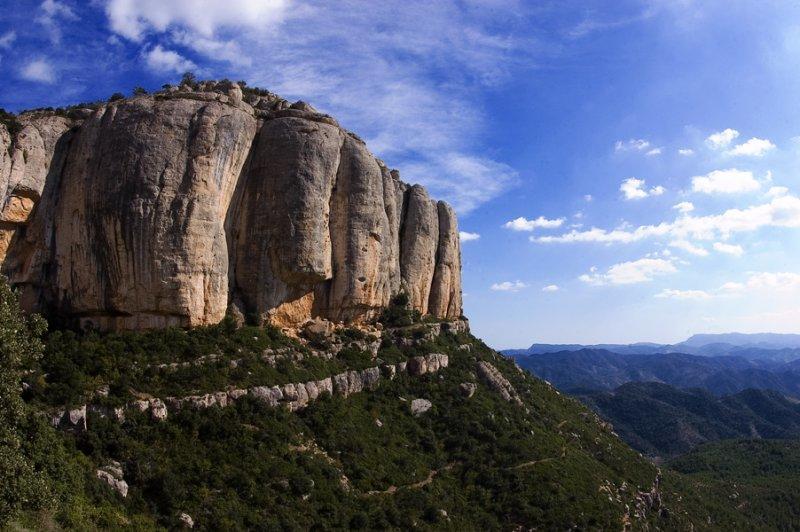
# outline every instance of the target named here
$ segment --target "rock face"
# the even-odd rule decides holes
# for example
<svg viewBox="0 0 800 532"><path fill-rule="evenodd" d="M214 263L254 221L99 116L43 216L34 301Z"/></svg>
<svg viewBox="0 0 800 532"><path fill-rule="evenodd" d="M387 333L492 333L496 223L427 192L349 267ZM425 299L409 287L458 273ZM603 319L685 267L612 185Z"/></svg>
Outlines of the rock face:
<svg viewBox="0 0 800 532"><path fill-rule="evenodd" d="M12 139L4 125L0 125L0 265L20 292L24 308L109 330L213 324L230 311L282 326L296 326L314 317L357 324L375 318L397 292L407 292L415 309L446 319L461 316L460 253L456 215L446 203L432 201L423 187L405 185L352 134L305 103L292 105L278 98L243 98L238 85L223 92L179 90L114 102L64 117L46 113L21 114L21 131Z"/></svg>

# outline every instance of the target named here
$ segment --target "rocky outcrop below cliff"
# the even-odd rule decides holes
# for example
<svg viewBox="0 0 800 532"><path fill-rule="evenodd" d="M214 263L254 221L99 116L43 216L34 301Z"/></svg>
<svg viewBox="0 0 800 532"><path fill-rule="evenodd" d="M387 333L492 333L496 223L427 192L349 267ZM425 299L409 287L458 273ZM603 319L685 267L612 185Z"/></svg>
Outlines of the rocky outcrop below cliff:
<svg viewBox="0 0 800 532"><path fill-rule="evenodd" d="M14 137L0 124L0 258L2 270L19 289L24 308L107 329L135 329L168 326L193 326L219 322L229 311L281 326L296 326L315 316L337 322L358 323L373 320L398 292L406 292L414 309L446 319L461 316L460 252L456 217L450 205L432 200L423 187L407 185L368 150L362 140L304 102L291 104L273 95L243 94L238 85L205 83L193 89L187 86L63 113L27 112L17 117L22 128Z"/></svg>

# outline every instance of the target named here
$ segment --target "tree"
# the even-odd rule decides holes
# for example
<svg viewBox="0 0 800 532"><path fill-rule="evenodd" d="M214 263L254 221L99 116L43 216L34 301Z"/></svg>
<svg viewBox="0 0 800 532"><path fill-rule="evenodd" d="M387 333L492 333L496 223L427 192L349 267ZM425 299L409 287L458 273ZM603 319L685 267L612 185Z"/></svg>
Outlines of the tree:
<svg viewBox="0 0 800 532"><path fill-rule="evenodd" d="M125 98L124 94L117 92L111 95L107 101L112 102L125 99Z"/></svg>
<svg viewBox="0 0 800 532"><path fill-rule="evenodd" d="M47 490L45 479L36 473L33 463L22 451L25 435L21 429L26 424L27 416L26 406L21 397L21 372L43 354L42 336L46 329L46 322L37 315L25 316L19 306L17 297L5 278L0 275L0 527L20 508L40 499Z"/></svg>
<svg viewBox="0 0 800 532"><path fill-rule="evenodd" d="M133 89L133 95L135 96L144 95L148 94L148 91L144 88L140 86L138 86Z"/></svg>
<svg viewBox="0 0 800 532"><path fill-rule="evenodd" d="M181 80L180 85L186 85L190 87L195 88L197 84L197 79L194 73L190 71L186 71L182 76Z"/></svg>

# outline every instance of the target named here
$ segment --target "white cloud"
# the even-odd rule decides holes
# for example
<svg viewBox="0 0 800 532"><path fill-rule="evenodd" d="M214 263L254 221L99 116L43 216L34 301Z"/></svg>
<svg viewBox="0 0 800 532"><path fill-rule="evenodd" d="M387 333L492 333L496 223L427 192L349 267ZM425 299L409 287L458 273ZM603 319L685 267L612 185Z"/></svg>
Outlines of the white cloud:
<svg viewBox="0 0 800 532"><path fill-rule="evenodd" d="M742 256L745 250L739 245L728 244L720 242L714 242L713 247L716 251L738 257Z"/></svg>
<svg viewBox="0 0 800 532"><path fill-rule="evenodd" d="M544 286L542 289L543 292L554 292L559 291L559 287L555 284L551 284L551 285Z"/></svg>
<svg viewBox="0 0 800 532"><path fill-rule="evenodd" d="M703 176L696 176L692 178L692 185L693 191L709 194L721 193L726 194L749 192L758 190L761 186L750 171L742 171L734 168L723 170L714 170Z"/></svg>
<svg viewBox="0 0 800 532"><path fill-rule="evenodd" d="M52 44L59 44L61 40L61 35L60 20L74 21L79 19L69 5L55 0L44 0L40 6L40 13L35 19L35 21L45 27Z"/></svg>
<svg viewBox="0 0 800 532"><path fill-rule="evenodd" d="M616 142L614 148L616 152L633 151L643 151L648 149L651 145L649 141L642 139L630 139L626 141L620 140Z"/></svg>
<svg viewBox="0 0 800 532"><path fill-rule="evenodd" d="M712 134L705 140L707 146L708 146L712 149L719 149L727 147L735 139L739 136L739 131L729 128L723 131Z"/></svg>
<svg viewBox="0 0 800 532"><path fill-rule="evenodd" d="M695 206L690 202L685 201L677 204L672 207L673 209L677 210L682 214L687 214L695 209Z"/></svg>
<svg viewBox="0 0 800 532"><path fill-rule="evenodd" d="M690 156L694 154L694 150L690 148L683 148L678 150L678 153L683 156Z"/></svg>
<svg viewBox="0 0 800 532"><path fill-rule="evenodd" d="M55 82L56 78L54 69L50 62L47 59L41 58L28 62L22 69L20 73L22 78L29 81L51 84Z"/></svg>
<svg viewBox="0 0 800 532"><path fill-rule="evenodd" d="M480 234L476 233L468 232L464 231L460 231L459 233L459 237L461 242L467 242L474 241L480 239Z"/></svg>
<svg viewBox="0 0 800 532"><path fill-rule="evenodd" d="M587 194L582 198L587 202L592 202L594 198L593 197L591 194Z"/></svg>
<svg viewBox="0 0 800 532"><path fill-rule="evenodd" d="M403 174L411 176L411 182L421 182L435 192L437 196L443 195L461 215L467 213L483 203L496 197L516 183L519 174L508 165L488 159L455 152L448 152L440 155L432 153L425 162L410 162L402 164Z"/></svg>
<svg viewBox="0 0 800 532"><path fill-rule="evenodd" d="M10 30L2 35L0 38L0 48L6 49L10 48L13 43L16 39L17 36L15 30Z"/></svg>
<svg viewBox="0 0 800 532"><path fill-rule="evenodd" d="M632 177L623 181L619 188L619 189L627 200L633 200L642 199L651 196L656 196L661 195L667 190L662 186L656 186L649 189L649 191L644 188L645 184L644 180Z"/></svg>
<svg viewBox="0 0 800 532"><path fill-rule="evenodd" d="M517 292L528 287L529 285L518 280L513 282L507 281L499 283L495 283L491 285L490 289L494 291L511 292Z"/></svg>
<svg viewBox="0 0 800 532"><path fill-rule="evenodd" d="M181 73L195 69L196 65L190 60L171 50L165 50L161 45L157 45L143 54L147 67L157 72L166 72Z"/></svg>
<svg viewBox="0 0 800 532"><path fill-rule="evenodd" d="M748 292L763 295L773 293L779 293L784 294L791 291L800 290L800 274L792 272L751 272L745 282L727 282L720 287L720 292L727 294L736 294Z"/></svg>
<svg viewBox="0 0 800 532"><path fill-rule="evenodd" d="M654 296L658 298L685 300L696 300L696 301L708 299L712 297L710 293L700 290L688 290L665 289Z"/></svg>
<svg viewBox="0 0 800 532"><path fill-rule="evenodd" d="M218 29L243 27L254 30L266 31L273 25L282 21L291 2L287 0L149 0L110 0L106 5L106 13L110 21L112 30L126 38L140 42L146 32L164 32L175 27L183 27L205 37L211 37Z"/></svg>
<svg viewBox="0 0 800 532"><path fill-rule="evenodd" d="M538 228L556 228L561 226L565 220L564 218L552 219L548 219L540 215L538 218L530 220L523 217L519 217L504 224L503 227L514 231L533 231Z"/></svg>
<svg viewBox="0 0 800 532"><path fill-rule="evenodd" d="M651 238L668 237L675 239L691 238L697 240L727 239L734 233L751 232L766 227L800 228L800 198L790 195L772 199L769 203L747 207L743 209L730 209L720 214L699 217L688 215L681 216L672 222L663 222L657 225L644 225L631 230L615 229L610 231L594 227L585 231L575 231L555 236L530 237L531 242L546 243L568 243L587 242L610 243L631 243Z"/></svg>
<svg viewBox="0 0 800 532"><path fill-rule="evenodd" d="M659 155L663 152L661 147L657 147L650 150L646 152L647 157L648 156L654 156Z"/></svg>
<svg viewBox="0 0 800 532"><path fill-rule="evenodd" d="M698 256L708 256L709 252L705 248L697 246L686 240L675 240L668 244L672 247L683 250L691 254Z"/></svg>
<svg viewBox="0 0 800 532"><path fill-rule="evenodd" d="M771 198L777 197L784 196L788 194L789 190L787 187L781 186L773 186L767 191L766 196Z"/></svg>
<svg viewBox="0 0 800 532"><path fill-rule="evenodd" d="M737 145L726 153L732 156L743 156L762 157L767 152L777 148L769 139L752 138L741 144Z"/></svg>
<svg viewBox="0 0 800 532"><path fill-rule="evenodd" d="M620 263L611 266L605 274L596 273L593 269L590 274L584 274L579 277L580 280L588 284L598 286L610 284L616 285L635 284L647 282L651 281L656 276L678 272L672 261L658 258L643 258L638 260Z"/></svg>

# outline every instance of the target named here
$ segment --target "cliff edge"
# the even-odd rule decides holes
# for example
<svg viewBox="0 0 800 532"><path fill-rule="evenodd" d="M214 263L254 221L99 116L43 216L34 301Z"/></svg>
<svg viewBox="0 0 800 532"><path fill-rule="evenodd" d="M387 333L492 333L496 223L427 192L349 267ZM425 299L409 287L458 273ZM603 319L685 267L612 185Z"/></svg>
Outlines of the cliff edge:
<svg viewBox="0 0 800 532"><path fill-rule="evenodd" d="M287 328L317 317L347 324L373 320L397 293L405 292L416 310L442 318L458 318L462 313L459 242L456 215L448 204L432 200L422 186L406 184L369 151L362 140L304 102L291 103L265 91L245 91L237 84L208 82L62 112L26 112L17 117L14 129L0 126L0 266L19 291L24 309L105 329L139 329L169 326L195 326L219 322L230 310Z"/></svg>

